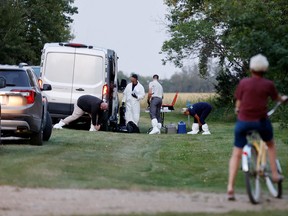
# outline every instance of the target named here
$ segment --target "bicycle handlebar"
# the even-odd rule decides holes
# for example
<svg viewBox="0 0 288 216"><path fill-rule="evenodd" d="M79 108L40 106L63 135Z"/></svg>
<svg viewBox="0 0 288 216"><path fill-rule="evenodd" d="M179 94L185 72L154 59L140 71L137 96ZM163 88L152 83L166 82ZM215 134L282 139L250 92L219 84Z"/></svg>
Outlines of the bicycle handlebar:
<svg viewBox="0 0 288 216"><path fill-rule="evenodd" d="M271 116L277 109L281 104L286 103L288 102L288 98L284 101L278 101L274 107L266 114L269 116Z"/></svg>

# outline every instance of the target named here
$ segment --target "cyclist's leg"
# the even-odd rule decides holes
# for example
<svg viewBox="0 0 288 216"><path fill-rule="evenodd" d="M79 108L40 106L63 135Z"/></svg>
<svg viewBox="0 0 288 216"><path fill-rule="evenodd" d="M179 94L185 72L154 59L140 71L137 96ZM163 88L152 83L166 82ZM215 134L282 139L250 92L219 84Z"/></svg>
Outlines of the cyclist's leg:
<svg viewBox="0 0 288 216"><path fill-rule="evenodd" d="M278 181L283 179L283 176L279 176L277 169L276 160L277 157L275 156L277 155L276 152L276 148L274 140L273 139L270 141L266 142L266 143L268 147L268 153L270 164L270 166L272 174L272 179L274 182L278 182Z"/></svg>
<svg viewBox="0 0 288 216"><path fill-rule="evenodd" d="M268 147L268 153L272 175L272 180L277 182L277 181L282 177L278 175L276 161L277 156L276 151L276 146L273 137L273 130L272 125L269 119L264 119L266 120L262 120L260 126L260 130L259 132L261 137L266 143Z"/></svg>
<svg viewBox="0 0 288 216"><path fill-rule="evenodd" d="M234 193L234 189L235 181L239 167L239 165L242 155L242 150L246 143L247 143L246 134L246 124L245 122L237 121L235 126L234 133L234 146L231 157L229 163L229 175L228 179L227 192L229 196L232 193Z"/></svg>
<svg viewBox="0 0 288 216"><path fill-rule="evenodd" d="M228 194L234 193L234 189L235 181L239 167L240 162L242 154L242 148L234 147L232 153L229 163L229 174L227 190Z"/></svg>

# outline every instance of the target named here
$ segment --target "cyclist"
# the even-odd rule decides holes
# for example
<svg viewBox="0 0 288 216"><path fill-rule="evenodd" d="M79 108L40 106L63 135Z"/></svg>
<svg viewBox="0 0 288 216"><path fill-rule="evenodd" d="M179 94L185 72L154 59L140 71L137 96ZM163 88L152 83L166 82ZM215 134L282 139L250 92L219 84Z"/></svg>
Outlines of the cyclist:
<svg viewBox="0 0 288 216"><path fill-rule="evenodd" d="M287 100L287 96L280 96L277 91L273 82L263 77L265 73L268 69L269 63L266 57L260 54L258 54L250 59L250 66L251 77L242 79L237 87L235 94L236 102L235 112L237 113L237 120L234 132L234 146L229 164L229 176L227 190L228 200L235 200L234 189L235 180L242 154L242 150L247 142L246 135L248 131L254 130L258 131L261 137L266 143L268 147L268 154L271 165L272 177L273 181L276 182L283 180L283 176L278 175L276 164L276 152L275 143L273 139L273 130L272 125L267 115L267 107L268 99L270 98L275 101L283 101Z"/></svg>

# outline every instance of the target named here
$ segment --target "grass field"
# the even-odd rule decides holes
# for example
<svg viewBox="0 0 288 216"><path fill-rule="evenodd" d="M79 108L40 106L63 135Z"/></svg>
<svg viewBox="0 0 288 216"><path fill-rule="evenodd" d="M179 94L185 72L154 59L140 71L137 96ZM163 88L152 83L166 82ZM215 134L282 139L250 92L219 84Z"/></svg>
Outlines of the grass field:
<svg viewBox="0 0 288 216"><path fill-rule="evenodd" d="M221 123L213 122L209 124L212 133L211 137L199 135L191 136L184 134L164 134L153 136L146 135L151 123L147 113L141 113L141 134L129 134L106 132L91 133L87 131L67 129L63 130L53 130L52 138L41 147L26 145L7 144L0 147L0 170L1 174L0 185L13 185L26 187L87 188L131 188L149 189L153 188L164 189L178 189L193 190L222 191L226 190L228 164L233 140L233 123ZM283 170L287 173L288 151L287 129L281 131L276 124L275 130L279 156L283 166ZM174 113L168 113L166 122L176 123L181 120L187 121L187 117ZM243 176L240 172L237 183L240 192L244 192Z"/></svg>
<svg viewBox="0 0 288 216"><path fill-rule="evenodd" d="M162 190L173 190L220 192L225 193L227 184L228 164L233 142L233 122L220 122L207 120L212 134L208 136L198 135L193 136L185 134L163 134L151 136L147 134L150 124L149 113L141 112L140 126L141 134L130 134L107 132L91 132L71 129L53 130L51 140L40 147L32 146L15 141L5 142L0 147L0 185L9 185L23 187L102 189L114 188L119 189ZM288 129L280 129L278 124L274 123L278 154L285 176L288 168ZM165 124L184 121L187 125L189 131L188 118L175 109L175 112L165 114ZM243 173L239 172L236 185L237 193L245 193L244 177ZM188 94L179 94L179 102L193 99ZM264 212L254 215L268 215L272 212ZM288 193L286 185L284 183L284 194ZM236 212L232 215L244 215ZM285 215L279 211L277 215Z"/></svg>

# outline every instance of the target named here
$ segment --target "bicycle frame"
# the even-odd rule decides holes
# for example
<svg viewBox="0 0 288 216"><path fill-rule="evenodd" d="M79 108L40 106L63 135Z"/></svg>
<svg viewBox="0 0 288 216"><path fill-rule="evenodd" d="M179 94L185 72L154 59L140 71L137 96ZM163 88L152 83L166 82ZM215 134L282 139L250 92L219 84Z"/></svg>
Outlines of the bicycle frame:
<svg viewBox="0 0 288 216"><path fill-rule="evenodd" d="M262 176L266 175L265 174L265 170L267 162L267 150L268 148L265 142L259 138L256 138L252 135L253 139L250 145L245 145L244 149L243 147L242 160L242 168L244 172L248 172L249 171L248 158L252 156L251 151L251 147L252 145L255 149L257 153L258 157L257 156L256 171ZM253 132L253 134L256 134L258 132Z"/></svg>
<svg viewBox="0 0 288 216"><path fill-rule="evenodd" d="M247 136L249 140L248 144L244 146L242 156L242 169L245 174L246 187L249 198L252 203L255 204L259 203L261 194L261 185L260 178L263 178L265 181L268 189L272 196L277 198L281 198L282 194L282 182L277 182L279 183L273 184L271 174L269 168L267 156L267 152L268 148L266 144L260 137L257 131L251 131ZM276 163L278 172L281 175L282 171L279 160L276 159ZM281 103L277 103L275 107L268 113L269 116L272 115Z"/></svg>

